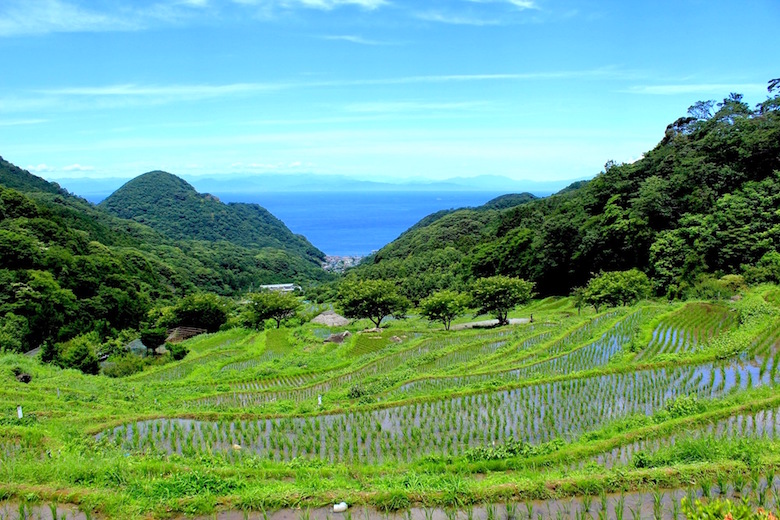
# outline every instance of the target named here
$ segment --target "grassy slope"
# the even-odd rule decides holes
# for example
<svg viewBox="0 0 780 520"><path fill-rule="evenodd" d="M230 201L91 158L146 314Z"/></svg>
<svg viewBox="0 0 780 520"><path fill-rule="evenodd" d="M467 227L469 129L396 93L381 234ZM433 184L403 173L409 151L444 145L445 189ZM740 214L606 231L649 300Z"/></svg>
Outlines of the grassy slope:
<svg viewBox="0 0 780 520"><path fill-rule="evenodd" d="M780 400L771 386L732 392L718 399L699 401L696 408L678 416L629 416L609 422L563 445L494 460L464 455L415 457L411 460L366 464L344 461L332 465L304 458L283 462L245 453L234 463L232 453L170 455L125 448L91 437L109 427L157 417L190 417L226 424L232 420L265 417L300 417L394 407L411 403L436 403L454 396L498 395L505 389L521 389L542 382L576 380L586 375L629 374L640 368L677 366L713 361L720 353L717 340L693 352L657 356L637 362L627 348L608 363L576 373L542 374L533 380L482 382L412 396L392 390L405 381L440 373L430 363L493 342L490 335L503 334L509 341L496 355L462 361L446 368L448 373L473 373L478 366L489 372L490 359L515 359L513 366L526 366L580 350L637 308L611 310L600 322L590 309L578 316L568 299L549 299L534 302L515 315L534 314L536 325L553 331L548 339L511 358L514 347L534 334L522 326L503 330L444 332L422 321L393 322L381 340L355 334L342 345L322 344L320 328L312 325L269 334L236 329L189 340L190 354L185 360L120 381L42 366L30 358L8 355L0 357L2 420L0 427L0 496L76 503L110 517L165 516L174 511L193 513L222 508L271 508L300 505L324 505L337 499L389 508L402 508L414 503L453 505L486 501L519 500L642 488L648 484L671 486L751 472L751 468L780 467L779 444L758 438L738 447L729 441L692 441L669 453L649 454L650 467L620 466L608 469L590 460L595 456L642 439L660 439L741 413L780 408ZM238 385L261 381L270 385L259 392L296 391L327 381L341 382L323 393L323 409L318 411L310 398L272 401L247 407L195 403L200 399L235 393ZM676 317L688 307L679 305L642 304L653 312L634 333L632 340L642 343L659 323ZM777 315L760 315L739 326L735 319L721 337L738 332L754 338L777 329ZM776 302L777 288L763 286L741 302L715 304L744 312L751 302ZM554 344L595 319L599 326L554 354ZM13 368L32 374L33 380L28 386L14 381ZM21 403L29 419L17 425L14 405ZM349 390L357 384L368 393L359 398L349 398ZM287 355L263 356L288 344ZM348 328L356 333L366 324L356 323ZM234 369L236 362L261 361ZM164 377L173 370L180 370L176 378ZM428 344L439 345L435 350L422 351ZM747 449L751 457L739 457Z"/></svg>

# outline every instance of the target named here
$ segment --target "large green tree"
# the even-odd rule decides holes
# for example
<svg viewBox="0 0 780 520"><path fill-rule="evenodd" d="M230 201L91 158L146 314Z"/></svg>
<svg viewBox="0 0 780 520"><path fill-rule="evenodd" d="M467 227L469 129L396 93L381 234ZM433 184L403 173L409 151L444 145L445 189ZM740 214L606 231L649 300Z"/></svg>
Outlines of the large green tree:
<svg viewBox="0 0 780 520"><path fill-rule="evenodd" d="M584 291L584 301L594 306L597 313L602 305L615 306L619 304L627 305L647 297L651 290L651 284L646 274L636 269L632 269L625 271L614 271L601 273L590 280Z"/></svg>
<svg viewBox="0 0 780 520"><path fill-rule="evenodd" d="M339 289L338 304L341 311L347 318L368 319L379 329L383 319L389 316L402 316L409 307L409 301L398 292L397 285L389 281L379 280L366 280L362 281L350 280L344 282Z"/></svg>
<svg viewBox="0 0 780 520"><path fill-rule="evenodd" d="M180 301L173 309L173 317L174 323L169 324L175 326L186 326L203 328L211 332L215 332L227 321L229 310L229 302L225 299L215 294L209 293L200 293L187 296Z"/></svg>
<svg viewBox="0 0 780 520"><path fill-rule="evenodd" d="M482 278L475 281L471 290L472 301L478 309L478 314L491 314L497 319L500 326L508 324L508 313L517 306L528 302L533 295L534 283L518 278L497 275L492 277Z"/></svg>
<svg viewBox="0 0 780 520"><path fill-rule="evenodd" d="M301 306L300 302L294 294L277 291L265 291L248 295L249 302L248 306L252 325L256 328L261 328L266 319L273 319L276 323L276 327L280 328L282 321L295 316Z"/></svg>
<svg viewBox="0 0 780 520"><path fill-rule="evenodd" d="M469 303L469 299L468 295L448 290L439 291L424 299L420 303L420 314L431 321L436 321L440 322L445 326L445 330L449 330L451 325L452 320L462 314L467 308Z"/></svg>

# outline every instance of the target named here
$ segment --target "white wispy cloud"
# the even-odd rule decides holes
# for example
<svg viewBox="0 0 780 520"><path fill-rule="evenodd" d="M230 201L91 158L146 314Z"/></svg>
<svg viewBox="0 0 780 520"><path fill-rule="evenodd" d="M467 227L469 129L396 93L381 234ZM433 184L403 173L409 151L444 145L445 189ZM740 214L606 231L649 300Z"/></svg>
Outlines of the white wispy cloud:
<svg viewBox="0 0 780 520"><path fill-rule="evenodd" d="M742 84L734 83L708 83L704 84L677 84L655 85L647 85L633 86L619 92L635 94L656 95L677 95L703 93L724 95L730 92L751 93L757 93L766 91L766 85L759 83L746 83Z"/></svg>
<svg viewBox="0 0 780 520"><path fill-rule="evenodd" d="M142 106L148 106L216 99L224 99L239 96L249 97L283 91L322 88L347 88L400 85L460 83L476 82L529 81L580 79L624 79L633 73L609 67L578 70L545 71L522 73L460 74L404 76L381 78L368 78L345 80L328 80L230 83L220 84L182 84L160 85L126 84L68 87L32 90L25 95L13 94L0 98L0 113L29 113L46 110L48 114L52 112L94 110ZM403 104L395 108L404 108ZM412 105L405 105L409 110Z"/></svg>
<svg viewBox="0 0 780 520"><path fill-rule="evenodd" d="M512 6L521 10L532 9L538 9L540 8L535 1L531 0L468 0L469 2L474 3L482 3L480 4L492 3L507 4Z"/></svg>
<svg viewBox="0 0 780 520"><path fill-rule="evenodd" d="M137 31L158 26L177 25L208 16L210 22L219 15L229 11L229 5L263 11L269 14L279 10L309 9L323 11L330 11L342 7L353 6L370 12L390 4L389 0L236 0L219 2L211 0L157 0L144 4L137 2L120 2L100 5L82 0L1 0L0 5L0 37L39 35L52 33Z"/></svg>
<svg viewBox="0 0 780 520"><path fill-rule="evenodd" d="M77 172L93 171L95 168L92 166L86 166L76 163L74 164L65 166L61 169L66 172L70 172L79 171Z"/></svg>
<svg viewBox="0 0 780 520"><path fill-rule="evenodd" d="M134 17L123 16L119 13L110 14L82 7L76 4L61 0L4 0L0 7L0 36L13 36L43 34L55 32L89 32L138 30L141 26Z"/></svg>
<svg viewBox="0 0 780 520"><path fill-rule="evenodd" d="M393 45L393 43L376 40L368 39L360 36L350 35L328 35L320 37L325 40L340 41L345 41L351 43L362 45L376 46L389 45Z"/></svg>
<svg viewBox="0 0 780 520"><path fill-rule="evenodd" d="M437 11L424 11L420 12L416 12L414 16L419 19L426 21L455 25L491 26L500 25L504 24L504 21L496 18L485 18L477 16L465 14L446 13Z"/></svg>
<svg viewBox="0 0 780 520"><path fill-rule="evenodd" d="M25 169L31 172L38 173L42 173L55 171L55 168L43 163L36 165L28 165Z"/></svg>
<svg viewBox="0 0 780 520"><path fill-rule="evenodd" d="M285 84L263 83L231 83L233 84L213 85L200 84L190 85L141 85L131 84L90 87L79 87L37 90L39 94L68 96L113 97L161 97L193 98L220 97L244 93L285 88Z"/></svg>
<svg viewBox="0 0 780 520"><path fill-rule="evenodd" d="M22 119L20 120L8 120L4 121L0 120L0 126L15 126L34 125L48 122L48 119Z"/></svg>
<svg viewBox="0 0 780 520"><path fill-rule="evenodd" d="M402 102L377 102L355 103L348 104L344 107L347 112L366 113L391 113L425 111L452 111L481 109L491 104L484 101L454 102L432 102L410 101L404 101Z"/></svg>
<svg viewBox="0 0 780 520"><path fill-rule="evenodd" d="M280 3L285 6L294 6L299 5L305 7L323 10L329 10L340 7L347 6L355 6L370 10L373 10L388 4L388 0L282 0Z"/></svg>

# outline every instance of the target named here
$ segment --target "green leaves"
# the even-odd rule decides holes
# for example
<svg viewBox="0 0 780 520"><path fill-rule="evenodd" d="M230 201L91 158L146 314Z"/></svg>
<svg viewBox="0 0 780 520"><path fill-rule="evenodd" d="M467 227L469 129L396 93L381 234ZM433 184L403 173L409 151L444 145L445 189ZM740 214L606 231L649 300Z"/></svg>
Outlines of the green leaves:
<svg viewBox="0 0 780 520"><path fill-rule="evenodd" d="M649 296L651 288L650 281L646 275L636 269L631 269L627 271L614 271L602 273L591 279L582 294L584 301L596 308L597 312L602 305L615 306L619 304L627 305Z"/></svg>
<svg viewBox="0 0 780 520"><path fill-rule="evenodd" d="M296 315L301 306L300 302L294 294L277 291L265 291L258 293L253 293L248 295L249 302L248 307L250 323L254 328L262 329L266 320L271 319L275 320L277 329L281 326L281 322Z"/></svg>
<svg viewBox="0 0 780 520"><path fill-rule="evenodd" d="M533 295L534 283L521 279L498 275L491 277L478 279L472 286L471 293L473 304L479 309L477 314L493 314L498 320L500 326L508 323L507 315L514 307L528 302Z"/></svg>
<svg viewBox="0 0 780 520"><path fill-rule="evenodd" d="M399 294L397 287L393 282L381 280L369 280L361 281L351 280L344 282L341 286L338 297L338 304L343 314L348 318L369 319L378 328L384 318L391 315L398 317L402 316L410 306L407 299Z"/></svg>
<svg viewBox="0 0 780 520"><path fill-rule="evenodd" d="M449 290L444 290L435 293L420 302L420 313L431 321L438 321L444 324L446 330L450 330L451 321L464 312L469 304L469 299L468 295L459 293Z"/></svg>

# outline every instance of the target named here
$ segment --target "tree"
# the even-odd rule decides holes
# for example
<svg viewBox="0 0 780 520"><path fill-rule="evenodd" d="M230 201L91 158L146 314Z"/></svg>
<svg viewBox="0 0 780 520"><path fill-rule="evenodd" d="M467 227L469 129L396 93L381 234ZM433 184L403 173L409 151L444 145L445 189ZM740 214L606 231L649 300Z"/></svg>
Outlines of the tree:
<svg viewBox="0 0 780 520"><path fill-rule="evenodd" d="M24 317L15 315L14 313L8 312L4 317L0 317L0 353L7 352L20 352L23 348L23 339L28 325L27 321Z"/></svg>
<svg viewBox="0 0 780 520"><path fill-rule="evenodd" d="M99 373L100 367L97 356L95 352L94 344L98 339L97 334L93 332L72 339L61 347L60 359L56 362L64 368L70 368L77 369L86 374L90 374L95 375Z"/></svg>
<svg viewBox="0 0 780 520"><path fill-rule="evenodd" d="M507 314L517 306L528 302L533 294L534 283L519 278L515 278L499 275L490 277L478 279L473 285L471 292L473 302L479 309L477 314L491 314L497 318L499 326L508 324Z"/></svg>
<svg viewBox="0 0 780 520"><path fill-rule="evenodd" d="M276 321L277 328L280 328L281 322L285 319L295 316L301 306L299 300L291 293L283 293L279 291L263 291L265 292L255 293L248 295L250 301L249 306L252 324L256 329L268 319L272 319Z"/></svg>
<svg viewBox="0 0 780 520"><path fill-rule="evenodd" d="M422 315L431 321L439 321L445 326L445 330L449 330L452 320L464 312L468 305L469 299L467 295L448 290L442 290L424 299L420 303L420 310Z"/></svg>
<svg viewBox="0 0 780 520"><path fill-rule="evenodd" d="M141 330L140 340L148 349L153 351L164 343L168 335L165 328L153 328L151 329L145 329Z"/></svg>
<svg viewBox="0 0 780 520"><path fill-rule="evenodd" d="M190 295L184 298L174 307L173 314L177 326L187 326L204 328L209 332L216 332L227 321L228 315L228 304L226 300L213 293L202 293Z"/></svg>
<svg viewBox="0 0 780 520"><path fill-rule="evenodd" d="M627 305L648 296L651 288L650 282L646 274L636 269L632 269L625 271L611 271L601 273L590 280L584 292L585 301L595 307L597 313L602 305L611 305L615 306L619 304Z"/></svg>
<svg viewBox="0 0 780 520"><path fill-rule="evenodd" d="M383 319L388 316L402 316L409 307L409 301L398 293L397 285L392 282L383 280L365 280L363 281L347 281L342 284L339 291L338 301L341 312L347 317L360 319L367 318L379 328Z"/></svg>

